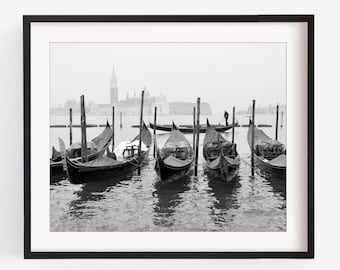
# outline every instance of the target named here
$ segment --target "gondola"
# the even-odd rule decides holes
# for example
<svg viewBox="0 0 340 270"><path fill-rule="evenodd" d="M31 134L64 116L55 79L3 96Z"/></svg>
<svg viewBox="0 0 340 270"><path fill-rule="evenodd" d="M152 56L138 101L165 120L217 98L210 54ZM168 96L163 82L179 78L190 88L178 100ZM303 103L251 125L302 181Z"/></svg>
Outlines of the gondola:
<svg viewBox="0 0 340 270"><path fill-rule="evenodd" d="M60 175L64 173L63 169L62 156L60 152L56 150L54 146L52 148L52 156L50 159L50 175Z"/></svg>
<svg viewBox="0 0 340 270"><path fill-rule="evenodd" d="M150 123L150 127L151 129L155 129L160 131L171 132L172 130L172 125L156 125L156 126L152 123ZM183 133L188 134L193 133L193 126L191 125L181 125L183 126L178 126L178 130ZM232 128L232 125L214 125L213 127L216 131L220 132L224 132ZM200 133L206 133L207 128L205 125L201 125L200 128Z"/></svg>
<svg viewBox="0 0 340 270"><path fill-rule="evenodd" d="M254 126L254 160L260 169L264 169L266 171L285 178L286 172L286 151L285 146L281 143L277 141L272 139L268 136L260 129ZM253 125L250 119L247 137L250 150L252 146L252 127Z"/></svg>
<svg viewBox="0 0 340 270"><path fill-rule="evenodd" d="M66 169L67 175L71 183L84 183L92 181L98 181L106 179L113 179L127 173L131 173L132 170L138 168L139 164L144 164L148 159L152 139L151 134L144 123L141 135L142 147L141 155L139 161L138 148L140 137L138 134L126 147L122 153L115 153L116 155L106 155L91 161L85 162L70 159L67 155L65 155ZM61 149L64 149L63 143L62 139L59 139ZM118 156L118 154L121 154L122 158L117 160L114 156Z"/></svg>
<svg viewBox="0 0 340 270"><path fill-rule="evenodd" d="M105 129L96 137L91 140L88 144L88 157L89 161L94 160L102 156L109 145L112 138L112 130L108 122L107 123ZM62 156L63 155L52 146L52 156L50 160L50 175L52 176L64 174ZM67 151L67 154L70 159L80 160L81 143L73 143Z"/></svg>
<svg viewBox="0 0 340 270"><path fill-rule="evenodd" d="M219 179L225 182L229 182L233 180L238 174L240 163L240 157L236 149L236 144L228 141L223 137L221 133L214 129L214 127L209 125L209 121L207 119L207 132L206 132L203 144L203 156L206 161L206 169L208 174L211 179Z"/></svg>
<svg viewBox="0 0 340 270"><path fill-rule="evenodd" d="M192 168L193 158L193 150L189 142L181 131L177 127L173 122L173 126L169 137L162 148L162 149L157 148L156 153L156 160L155 169L157 173L162 181L175 181L183 178L189 174Z"/></svg>

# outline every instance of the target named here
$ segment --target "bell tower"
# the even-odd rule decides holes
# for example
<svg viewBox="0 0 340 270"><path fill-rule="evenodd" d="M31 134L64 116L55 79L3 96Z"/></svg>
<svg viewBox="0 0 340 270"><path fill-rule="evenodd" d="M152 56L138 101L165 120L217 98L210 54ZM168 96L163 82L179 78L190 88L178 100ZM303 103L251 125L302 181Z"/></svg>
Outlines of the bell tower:
<svg viewBox="0 0 340 270"><path fill-rule="evenodd" d="M110 101L111 105L112 105L118 102L118 88L117 79L114 66L113 65L112 76L111 74L110 89Z"/></svg>

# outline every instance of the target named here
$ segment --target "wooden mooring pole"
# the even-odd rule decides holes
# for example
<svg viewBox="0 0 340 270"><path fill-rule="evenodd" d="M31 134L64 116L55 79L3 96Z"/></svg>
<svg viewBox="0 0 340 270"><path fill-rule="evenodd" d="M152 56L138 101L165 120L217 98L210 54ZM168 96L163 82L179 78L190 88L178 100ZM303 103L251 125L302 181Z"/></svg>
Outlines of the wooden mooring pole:
<svg viewBox="0 0 340 270"><path fill-rule="evenodd" d="M193 144L194 156L195 158L195 143L196 123L195 124L196 120L196 109L197 108L193 107Z"/></svg>
<svg viewBox="0 0 340 270"><path fill-rule="evenodd" d="M234 140L235 130L235 107L233 107L233 111L232 124L232 144L234 144Z"/></svg>
<svg viewBox="0 0 340 270"><path fill-rule="evenodd" d="M72 144L72 108L70 108L69 111L69 135L70 147Z"/></svg>
<svg viewBox="0 0 340 270"><path fill-rule="evenodd" d="M153 156L155 159L156 155L156 148L157 147L156 143L157 145L156 140L156 124L157 120L156 122L157 118L157 105L154 109L154 131L153 129L154 137L154 143Z"/></svg>
<svg viewBox="0 0 340 270"><path fill-rule="evenodd" d="M278 127L279 123L278 125L279 119L279 105L277 105L276 108L276 116L275 131L275 140L278 140Z"/></svg>
<svg viewBox="0 0 340 270"><path fill-rule="evenodd" d="M253 100L252 103L252 128L251 126L252 130L251 151L251 170L253 176L254 174L254 139L255 133L254 135L255 123L255 100Z"/></svg>
<svg viewBox="0 0 340 270"><path fill-rule="evenodd" d="M141 152L142 140L143 122L143 112L144 94L144 90L142 90L141 97L141 104L140 115L139 138L138 156L138 175L142 174L141 173Z"/></svg>
<svg viewBox="0 0 340 270"><path fill-rule="evenodd" d="M112 110L112 153L114 152L114 148L115 136L114 138L115 132L115 108L113 105Z"/></svg>
<svg viewBox="0 0 340 270"><path fill-rule="evenodd" d="M86 128L86 119L85 106L84 95L81 95L80 99L81 107L81 142L82 146L81 151L82 162L86 162L88 161L87 148Z"/></svg>
<svg viewBox="0 0 340 270"><path fill-rule="evenodd" d="M199 151L199 143L200 125L200 99L198 96L197 101L197 121L196 130L197 132L196 137L195 154L195 164L194 175L197 176L198 163Z"/></svg>
<svg viewBox="0 0 340 270"><path fill-rule="evenodd" d="M120 112L120 128L122 128L123 127L122 122L122 112Z"/></svg>

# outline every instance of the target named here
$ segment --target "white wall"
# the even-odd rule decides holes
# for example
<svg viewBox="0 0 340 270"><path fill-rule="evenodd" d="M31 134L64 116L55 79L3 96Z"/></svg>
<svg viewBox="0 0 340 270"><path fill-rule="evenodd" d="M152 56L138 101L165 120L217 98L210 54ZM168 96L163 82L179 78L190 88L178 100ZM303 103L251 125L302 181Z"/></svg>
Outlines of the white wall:
<svg viewBox="0 0 340 270"><path fill-rule="evenodd" d="M176 267L202 269L215 267L219 269L225 268L236 269L339 269L338 253L339 235L339 206L340 178L337 172L339 157L339 146L337 132L339 133L337 114L339 92L339 26L337 1L298 1L294 0L268 1L187 0L173 0L165 2L154 0L133 0L129 1L107 0L70 0L40 1L36 0L6 1L2 0L0 4L0 123L1 127L0 138L2 149L0 157L0 269L93 269L127 268L132 269L172 269ZM31 261L23 260L23 151L22 84L22 14L29 14L267 14L287 14L314 13L316 17L315 69L316 103L315 111L316 123L316 177L315 181L316 205L316 259L310 260L209 260L204 261L192 260L181 261L119 260L72 260L37 260Z"/></svg>

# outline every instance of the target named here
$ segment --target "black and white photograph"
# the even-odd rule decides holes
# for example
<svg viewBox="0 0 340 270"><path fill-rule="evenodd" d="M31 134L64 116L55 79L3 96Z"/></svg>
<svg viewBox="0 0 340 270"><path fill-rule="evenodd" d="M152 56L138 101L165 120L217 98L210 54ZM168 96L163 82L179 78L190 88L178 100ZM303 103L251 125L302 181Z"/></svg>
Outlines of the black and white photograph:
<svg viewBox="0 0 340 270"><path fill-rule="evenodd" d="M51 42L49 46L49 141L50 153L49 232L287 232L286 185L286 157L290 152L287 140L287 44L283 42Z"/></svg>

